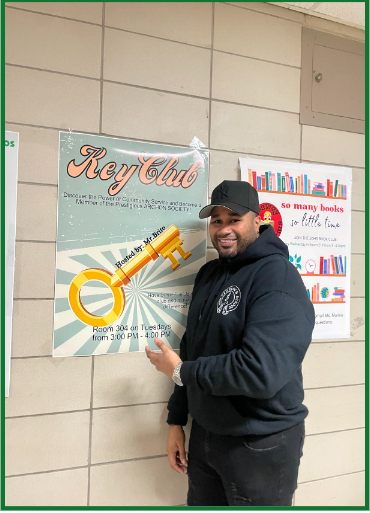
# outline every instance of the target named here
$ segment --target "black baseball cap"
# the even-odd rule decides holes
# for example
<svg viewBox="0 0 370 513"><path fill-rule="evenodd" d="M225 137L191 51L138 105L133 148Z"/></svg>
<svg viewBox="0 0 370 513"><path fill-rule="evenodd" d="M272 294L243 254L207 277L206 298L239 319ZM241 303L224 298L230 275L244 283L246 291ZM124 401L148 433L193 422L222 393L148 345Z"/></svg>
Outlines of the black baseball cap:
<svg viewBox="0 0 370 513"><path fill-rule="evenodd" d="M258 194L255 188L247 182L243 181L233 181L225 180L213 190L211 198L211 204L204 207L199 214L199 218L203 219L209 217L213 208L217 206L222 206L237 213L242 214L252 211L259 215L260 210Z"/></svg>

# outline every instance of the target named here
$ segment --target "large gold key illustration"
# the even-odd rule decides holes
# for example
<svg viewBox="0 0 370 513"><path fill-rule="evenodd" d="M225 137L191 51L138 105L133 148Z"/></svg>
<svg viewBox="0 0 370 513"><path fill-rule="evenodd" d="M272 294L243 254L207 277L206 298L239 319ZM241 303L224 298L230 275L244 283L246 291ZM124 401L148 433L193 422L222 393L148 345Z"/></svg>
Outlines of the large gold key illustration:
<svg viewBox="0 0 370 513"><path fill-rule="evenodd" d="M91 326L102 327L110 325L118 319L123 312L125 305L125 295L122 287L130 283L131 278L150 262L157 260L160 255L165 259L168 258L172 263L171 268L174 270L181 265L172 253L177 250L181 257L185 260L191 256L191 252L185 252L181 247L183 243L179 237L181 231L174 225L170 225L164 232L149 243L134 257L126 264L118 269L113 274L106 270L102 269L92 268L84 270L73 279L70 285L69 292L69 302L72 309L76 316L84 323ZM113 294L114 302L112 310L108 314L101 316L97 316L88 312L82 303L80 293L82 286L90 280L96 280L102 282L110 288Z"/></svg>

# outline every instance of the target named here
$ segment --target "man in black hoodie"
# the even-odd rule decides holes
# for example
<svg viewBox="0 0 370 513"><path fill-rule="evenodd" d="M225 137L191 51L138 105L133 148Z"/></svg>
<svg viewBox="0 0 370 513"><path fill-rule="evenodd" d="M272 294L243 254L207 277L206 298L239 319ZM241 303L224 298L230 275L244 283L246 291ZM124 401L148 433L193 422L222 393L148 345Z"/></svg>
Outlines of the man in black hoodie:
<svg viewBox="0 0 370 513"><path fill-rule="evenodd" d="M289 261L288 247L276 236L272 226L260 224L258 192L247 182L224 181L213 190L210 204L201 210L199 218L211 217L209 228L211 240L220 258L209 262L200 269L195 281L186 332L181 342L179 356L157 338L155 343L163 351L159 354L146 348L147 356L157 369L175 380L175 389L169 401L167 454L171 467L182 474L187 470L189 481L188 506L290 506L297 483L298 470L304 439L304 420L309 411L302 403L304 398L301 365L310 342L315 318L314 311L299 273ZM183 427L187 422L189 412L193 419L187 462Z"/></svg>

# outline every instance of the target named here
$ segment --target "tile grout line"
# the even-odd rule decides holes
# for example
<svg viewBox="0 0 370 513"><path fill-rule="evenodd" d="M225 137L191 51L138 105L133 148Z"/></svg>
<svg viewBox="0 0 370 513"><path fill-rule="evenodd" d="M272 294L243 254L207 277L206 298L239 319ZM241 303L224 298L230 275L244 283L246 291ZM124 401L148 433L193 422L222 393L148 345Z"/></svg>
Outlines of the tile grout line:
<svg viewBox="0 0 370 513"><path fill-rule="evenodd" d="M299 112L288 111L280 109L276 109L259 105L236 102L229 100L214 98L210 99L205 96L196 95L167 90L119 81L89 77L85 76L71 74L63 72L32 67L6 63L6 66L8 66L38 71L44 73L51 73L78 78L112 84L138 89L173 95L188 98L203 100L209 100L214 102L234 105L244 107L266 110L274 112L278 112L295 116L299 115Z"/></svg>
<svg viewBox="0 0 370 513"><path fill-rule="evenodd" d="M21 477L25 477L35 475L49 474L50 473L61 472L82 469L87 469L87 465L82 466L70 467L65 468L55 469L42 471L25 473L19 474L12 474L4 476L6 478L5 479Z"/></svg>
<svg viewBox="0 0 370 513"><path fill-rule="evenodd" d="M332 476L324 477L321 478L308 481L303 481L298 483L298 485L299 485L316 482L345 476L361 473L365 472L365 468L364 470L361 470L350 472L344 474L340 474Z"/></svg>
<svg viewBox="0 0 370 513"><path fill-rule="evenodd" d="M3 477L8 478L12 478L28 476L61 472L89 468L85 464L84 466L80 466L63 468L34 472L18 474L13 474ZM134 458L112 461L104 462L92 464L93 467L108 465L112 465L120 463L127 463L135 461L141 461L154 459L158 459L167 457L167 454L161 454L159 455L149 456Z"/></svg>
<svg viewBox="0 0 370 513"><path fill-rule="evenodd" d="M8 5L4 5L6 9L12 9L17 11L28 12L36 14L43 16L53 17L54 18L63 19L80 23L82 23L99 27L101 26L100 24L83 20L72 18L67 17L59 15L46 13L22 8Z"/></svg>
<svg viewBox="0 0 370 513"><path fill-rule="evenodd" d="M88 80L91 80L96 82L100 80L99 78L84 75L80 75L66 72L49 69L35 67L18 64L16 64L5 62L5 66L23 69L36 71L44 73L48 73L77 78Z"/></svg>
<svg viewBox="0 0 370 513"><path fill-rule="evenodd" d="M345 429L334 431L324 432L316 433L306 434L306 438L309 437L319 436L323 435L327 435L331 434L347 432L352 431L365 430L365 426L361 426L363 427L358 427Z"/></svg>
<svg viewBox="0 0 370 513"><path fill-rule="evenodd" d="M58 185L56 184L37 182L30 182L19 180L18 180L17 184L34 185L42 186L53 187L58 188Z"/></svg>
<svg viewBox="0 0 370 513"><path fill-rule="evenodd" d="M303 26L303 22L289 19L286 17L280 16L273 14L255 10L250 8L225 2L219 2L223 5L245 10L251 12L256 12L263 15L268 16L279 19L289 22L298 24L299 25ZM305 14L307 13L303 13L301 14ZM274 6L277 7L279 6Z"/></svg>
<svg viewBox="0 0 370 513"><path fill-rule="evenodd" d="M337 388L352 387L363 386L367 384L365 383L360 383L356 384L350 384L336 385L321 387L308 388L304 388L304 391L318 390L327 389Z"/></svg>
<svg viewBox="0 0 370 513"><path fill-rule="evenodd" d="M102 132L102 134L93 131L89 132L76 130L71 132L75 133L79 133L87 135L102 135L122 140L128 139L134 141L146 142L158 144L165 144L169 146L175 146L188 147L183 143L176 143L146 139L135 138L127 136L122 136L115 134ZM209 150L214 151L252 156L263 157L269 159L285 159L280 162L289 161L300 161L296 157L292 157L277 155L265 155L258 153L254 153L243 150L229 150L222 148L211 148ZM37 128L45 130L64 131L68 131L68 127L64 128L49 126L35 125L28 123L22 123L15 121L6 120L5 123L11 125L16 125L26 127ZM356 169L363 170L365 166L357 166L349 164L341 164L329 162L310 161L305 159L303 163L314 163L327 165L337 167L350 167ZM299 113L292 113L288 112L286 113L299 115ZM287 111L276 111L285 113ZM344 132L350 135L351 132ZM262 108L260 107L252 106L256 108ZM244 104L240 104L241 106L245 106ZM45 184L48 185L55 185L53 184ZM160 92L166 92L165 90ZM206 97L201 99L207 99ZM29 182L33 184L35 182Z"/></svg>
<svg viewBox="0 0 370 513"><path fill-rule="evenodd" d="M124 32L150 38L179 44L196 48L204 50L210 50L210 48L206 46L203 46L176 40L164 38L159 36L155 36L150 34L138 32L127 29L106 25L106 29L107 28L111 30L115 30L120 32Z"/></svg>
<svg viewBox="0 0 370 513"><path fill-rule="evenodd" d="M105 406L99 407L94 408L94 407L86 409L65 411L49 412L15 416L10 416L4 418L7 420L17 419L24 418L29 418L47 416L53 416L58 415L80 413L112 409L127 408L139 406L144 406L162 404L167 404L169 401L158 401L160 402L142 403L138 403L122 405Z"/></svg>
<svg viewBox="0 0 370 513"><path fill-rule="evenodd" d="M87 506L90 506L90 500L91 478L91 461L92 439L93 417L93 394L94 372L94 356L92 356L91 373L91 387L90 408L90 412L89 435L88 458L88 472L87 495Z"/></svg>
<svg viewBox="0 0 370 513"><path fill-rule="evenodd" d="M50 470L19 474L12 474L4 477L7 479L21 477L25 477L29 476L38 475L75 470L83 469L87 468L87 465L83 466L71 467L66 468L54 469ZM95 467L107 465L112 465L120 463L128 463L134 461L142 461L147 460L164 458L168 455L159 455L121 460L93 464L92 466ZM362 473L366 470L353 471L353 472L320 478L315 480L299 482L298 484L300 485L308 483L320 481L328 479L340 477L355 474Z"/></svg>
<svg viewBox="0 0 370 513"><path fill-rule="evenodd" d="M211 36L211 42L210 65L210 77L209 100L209 104L208 111L209 109L208 130L208 141L207 147L210 148L211 134L211 125L212 103L212 91L213 69L213 56L214 34L214 20L215 4L213 1L211 7L212 11L212 15ZM210 176L210 162L209 164L209 178Z"/></svg>
<svg viewBox="0 0 370 513"><path fill-rule="evenodd" d="M102 2L102 29L101 52L101 58L100 81L100 102L99 125L99 133L101 136L102 130L102 126L103 104L103 94L104 78L103 80L104 74L104 63L105 29L105 2Z"/></svg>
<svg viewBox="0 0 370 513"><path fill-rule="evenodd" d="M115 464L130 462L137 461L141 461L155 459L166 458L168 454L158 454L160 455L148 456L125 459L120 460L103 462L95 463L90 466L94 467Z"/></svg>
<svg viewBox="0 0 370 513"><path fill-rule="evenodd" d="M265 59L239 54L232 52L227 51L218 49L216 49L213 51L220 53L234 56L252 60L266 63L284 67L289 68L301 70L301 66L297 66L286 64L279 62L272 61Z"/></svg>
<svg viewBox="0 0 370 513"><path fill-rule="evenodd" d="M86 409L65 411L49 412L24 415L13 416L9 416L5 417L6 420L10 420L27 418L44 417L50 416L63 415L96 411L108 410L147 406L154 405L167 404L168 401L158 401L160 402L140 403L136 403L123 405L105 406L93 408ZM323 387L305 388L304 391L321 390L331 389L335 388L339 388L358 387L366 385L366 383L351 383L353 384L334 385L330 386L330 385ZM351 430L356 429L362 429L362 426L354 428L348 428L343 430L333 431L334 432L338 432ZM322 433L316 433L319 434L324 434Z"/></svg>

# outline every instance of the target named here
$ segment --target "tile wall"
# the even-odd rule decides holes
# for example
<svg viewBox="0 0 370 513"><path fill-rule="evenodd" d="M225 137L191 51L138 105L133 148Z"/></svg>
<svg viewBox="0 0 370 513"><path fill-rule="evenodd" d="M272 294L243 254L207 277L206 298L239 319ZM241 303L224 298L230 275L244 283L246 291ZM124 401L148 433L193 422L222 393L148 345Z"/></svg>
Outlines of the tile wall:
<svg viewBox="0 0 370 513"><path fill-rule="evenodd" d="M20 133L15 289L10 397L6 401L6 506L173 506L186 504L187 479L168 468L165 454L166 402L172 387L170 381L152 369L143 353L120 355L52 359L52 345L59 129L187 146L195 135L211 148L210 190L225 177L239 179L237 165L239 156L352 166L353 170L351 339L312 342L304 363L306 402L310 410L295 506L355 506L364 504L364 396L365 302L364 278L365 142L364 135L299 125L301 30L303 25L363 41L364 32L265 3L150 3L6 2L6 129ZM208 259L217 256L209 243Z"/></svg>

